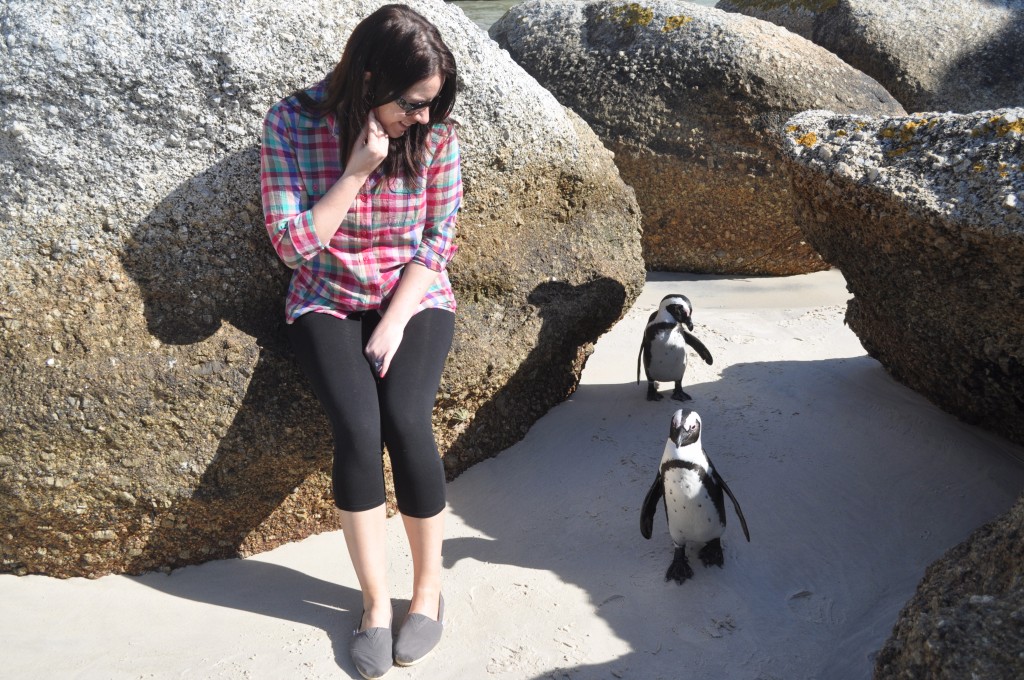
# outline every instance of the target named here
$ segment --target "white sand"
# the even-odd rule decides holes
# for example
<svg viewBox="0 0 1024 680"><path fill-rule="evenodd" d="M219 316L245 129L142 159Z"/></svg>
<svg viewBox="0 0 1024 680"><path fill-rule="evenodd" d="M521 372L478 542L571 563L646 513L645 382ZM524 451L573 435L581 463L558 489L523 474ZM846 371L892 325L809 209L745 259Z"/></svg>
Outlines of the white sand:
<svg viewBox="0 0 1024 680"><path fill-rule="evenodd" d="M436 654L412 669L393 668L387 678L543 678L867 679L874 657L928 565L982 524L1008 509L1024 485L1024 449L956 420L889 378L842 323L847 295L841 274L826 272L802 277L753 279L654 274L630 314L599 342L577 393L538 422L523 441L463 474L449 486L450 514L446 545L447 633ZM0 678L356 678L346 650L360 601L339 533L317 536L250 559L223 561L140 578L110 577L97 580L0 576ZM645 386L634 384L637 349L644 322L665 293L685 292L695 304L695 331L715 356L715 366L705 366L694 353L685 385L704 421L704 444L743 506L753 540L746 544L730 506L724 569L695 566L695 578L681 586L662 580L673 551L660 510L650 542L639 533L639 506L655 473L672 413L679 403L645 401ZM396 618L405 612L410 576L400 522L389 521Z"/></svg>

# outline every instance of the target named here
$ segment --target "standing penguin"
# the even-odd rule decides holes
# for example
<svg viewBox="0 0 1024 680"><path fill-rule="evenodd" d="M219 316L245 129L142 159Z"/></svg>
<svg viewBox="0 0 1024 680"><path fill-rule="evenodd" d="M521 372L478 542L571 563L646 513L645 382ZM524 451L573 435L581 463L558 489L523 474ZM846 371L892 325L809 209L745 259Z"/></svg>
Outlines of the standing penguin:
<svg viewBox="0 0 1024 680"><path fill-rule="evenodd" d="M658 503L664 497L669 530L675 549L674 558L666 573L666 580L675 580L679 585L694 574L686 556L686 544L702 544L698 556L705 566L723 566L724 558L720 539L726 527L726 518L723 492L730 497L746 538L750 542L749 532L741 509L734 495L715 469L703 449L701 441L701 418L696 411L680 409L673 413L669 435L661 460L659 471L644 500L641 512L641 534L649 540Z"/></svg>
<svg viewBox="0 0 1024 680"><path fill-rule="evenodd" d="M637 384L640 380L640 367L642 361L648 382L647 401L657 401L663 398L658 392L657 381L675 381L672 398L679 401L686 401L692 399L682 388L682 381L687 365L687 344L693 347L707 364L711 365L713 361L711 354L701 341L691 333L693 326L691 318L692 306L686 295L674 294L663 297L657 311L652 313L645 328L643 340L638 357L637 370Z"/></svg>

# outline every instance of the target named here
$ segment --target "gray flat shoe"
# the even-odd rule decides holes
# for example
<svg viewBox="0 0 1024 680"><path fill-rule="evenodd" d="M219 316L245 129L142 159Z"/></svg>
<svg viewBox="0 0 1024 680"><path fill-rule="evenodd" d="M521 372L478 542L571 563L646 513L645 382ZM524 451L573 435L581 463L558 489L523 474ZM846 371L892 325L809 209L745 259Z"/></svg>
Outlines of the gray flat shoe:
<svg viewBox="0 0 1024 680"><path fill-rule="evenodd" d="M439 599L438 620L434 620L424 615L416 613L410 614L400 629L394 644L394 662L401 666L411 666L423 660L434 649L441 638L443 631L444 605L443 595Z"/></svg>
<svg viewBox="0 0 1024 680"><path fill-rule="evenodd" d="M393 665L393 642L391 628L375 627L359 631L357 626L350 642L350 655L360 675L367 680L376 680L384 675ZM362 624L362 614L359 619Z"/></svg>

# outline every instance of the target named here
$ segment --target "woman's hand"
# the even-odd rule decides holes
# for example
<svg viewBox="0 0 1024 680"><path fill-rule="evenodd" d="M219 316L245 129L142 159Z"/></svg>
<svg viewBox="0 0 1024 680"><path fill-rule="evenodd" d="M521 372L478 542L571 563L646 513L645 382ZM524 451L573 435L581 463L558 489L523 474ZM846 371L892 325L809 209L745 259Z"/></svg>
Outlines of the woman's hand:
<svg viewBox="0 0 1024 680"><path fill-rule="evenodd" d="M344 173L368 177L380 164L386 158L389 147L389 137L371 110L365 124L349 156Z"/></svg>
<svg viewBox="0 0 1024 680"><path fill-rule="evenodd" d="M382 318L371 335L364 352L372 366L379 362L381 366L375 370L382 378L387 371L393 357L403 339L405 327L416 311L428 290L437 277L437 273L418 263L411 262L405 266L397 288L383 312Z"/></svg>
<svg viewBox="0 0 1024 680"><path fill-rule="evenodd" d="M365 348L364 353L379 376L383 378L387 373L392 359L403 339L405 324L396 322L385 315L375 328Z"/></svg>

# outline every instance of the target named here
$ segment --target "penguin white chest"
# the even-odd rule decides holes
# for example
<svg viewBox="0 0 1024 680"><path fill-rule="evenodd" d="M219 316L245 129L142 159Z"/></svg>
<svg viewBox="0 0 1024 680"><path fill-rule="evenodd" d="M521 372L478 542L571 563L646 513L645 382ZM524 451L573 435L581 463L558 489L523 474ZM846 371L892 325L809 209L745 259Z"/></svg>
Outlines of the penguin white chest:
<svg viewBox="0 0 1024 680"><path fill-rule="evenodd" d="M653 338L650 347L650 361L648 372L650 379L657 381L677 381L682 379L686 368L687 360L687 350L685 340L681 332L674 330L670 332L660 333Z"/></svg>
<svg viewBox="0 0 1024 680"><path fill-rule="evenodd" d="M672 469L664 471L664 495L670 535L675 545L682 548L687 542L702 543L721 537L724 532L724 526L707 487L702 482L697 472L689 469Z"/></svg>

